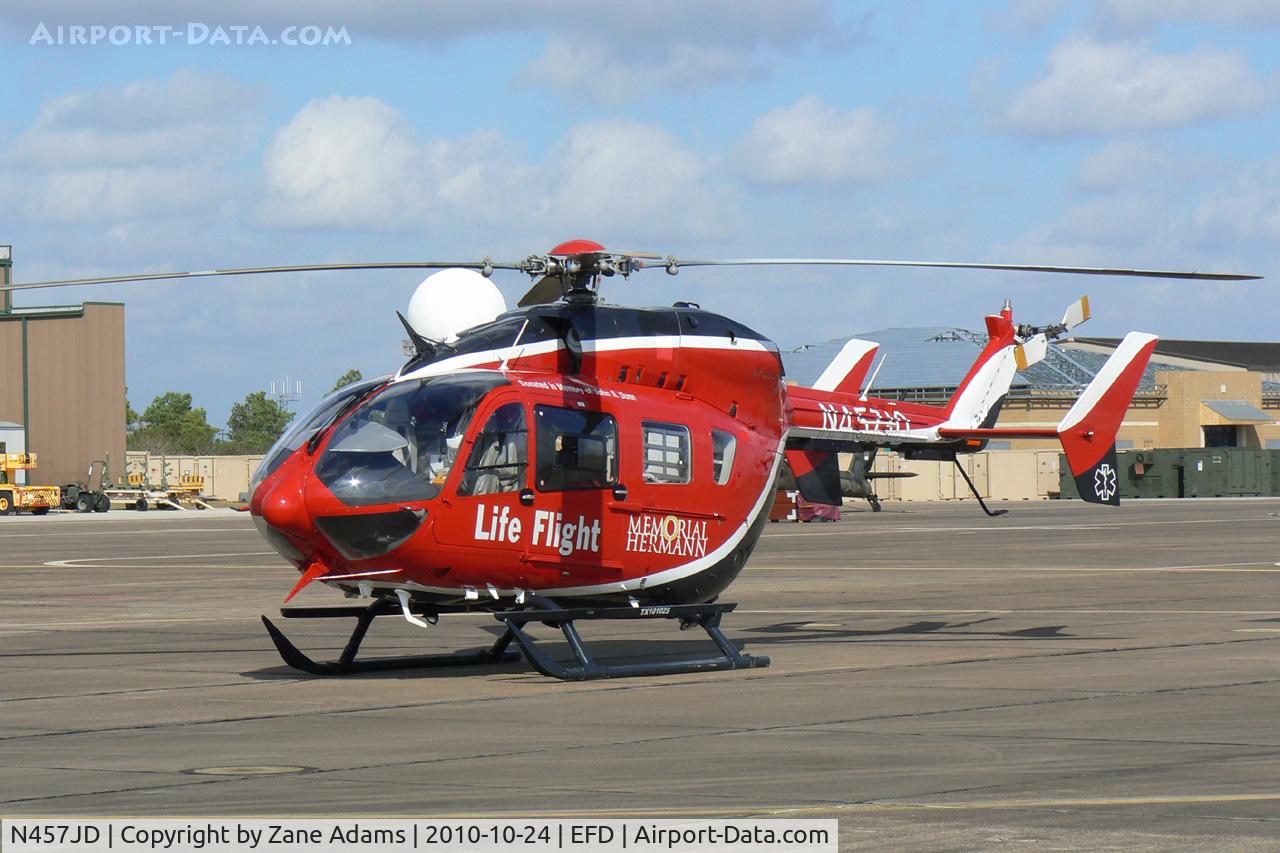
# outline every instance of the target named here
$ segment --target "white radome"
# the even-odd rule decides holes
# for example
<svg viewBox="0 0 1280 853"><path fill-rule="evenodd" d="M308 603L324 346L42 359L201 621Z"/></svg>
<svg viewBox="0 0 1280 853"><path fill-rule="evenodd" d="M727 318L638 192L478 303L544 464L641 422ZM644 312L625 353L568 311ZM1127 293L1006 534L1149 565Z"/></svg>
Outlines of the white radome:
<svg viewBox="0 0 1280 853"><path fill-rule="evenodd" d="M419 284L409 302L406 318L417 333L432 341L449 341L456 338L461 331L492 320L507 310L505 299L494 283L476 271L462 268L448 268L431 274Z"/></svg>

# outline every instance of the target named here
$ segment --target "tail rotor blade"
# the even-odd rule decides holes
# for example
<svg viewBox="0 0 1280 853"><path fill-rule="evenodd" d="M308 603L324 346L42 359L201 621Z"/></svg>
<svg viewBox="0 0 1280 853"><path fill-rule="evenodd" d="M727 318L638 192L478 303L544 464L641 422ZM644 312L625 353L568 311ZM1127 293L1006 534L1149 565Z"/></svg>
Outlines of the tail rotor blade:
<svg viewBox="0 0 1280 853"><path fill-rule="evenodd" d="M1087 321L1091 316L1091 311L1088 296L1086 295L1068 307L1063 317L1061 325L1064 327L1065 331L1069 331Z"/></svg>
<svg viewBox="0 0 1280 853"><path fill-rule="evenodd" d="M1019 371L1024 371L1029 367L1038 363L1046 357L1048 352L1048 342L1046 334L1042 332L1033 336L1015 348L1015 362Z"/></svg>

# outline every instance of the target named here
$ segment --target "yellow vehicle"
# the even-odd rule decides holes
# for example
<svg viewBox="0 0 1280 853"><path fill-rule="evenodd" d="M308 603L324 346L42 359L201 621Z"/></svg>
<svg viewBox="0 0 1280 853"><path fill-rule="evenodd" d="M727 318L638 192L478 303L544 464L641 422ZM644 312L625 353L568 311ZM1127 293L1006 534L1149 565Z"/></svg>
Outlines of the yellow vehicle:
<svg viewBox="0 0 1280 853"><path fill-rule="evenodd" d="M37 453L2 453L0 457L0 516L27 510L36 515L47 514L51 508L59 507L61 502L61 489L56 486L17 485L17 472L24 470L30 471L37 467Z"/></svg>

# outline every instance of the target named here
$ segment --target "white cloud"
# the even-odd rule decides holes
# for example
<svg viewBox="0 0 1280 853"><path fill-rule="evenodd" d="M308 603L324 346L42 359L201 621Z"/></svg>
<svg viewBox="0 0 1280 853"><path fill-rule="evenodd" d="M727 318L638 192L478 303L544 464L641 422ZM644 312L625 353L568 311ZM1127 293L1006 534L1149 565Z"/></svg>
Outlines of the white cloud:
<svg viewBox="0 0 1280 853"><path fill-rule="evenodd" d="M205 211L217 214L226 200L226 184L213 169L180 167L90 168L56 170L26 179L18 179L21 215L30 220L49 223L76 223L133 221Z"/></svg>
<svg viewBox="0 0 1280 853"><path fill-rule="evenodd" d="M882 178L891 171L891 130L870 108L845 111L827 105L816 96L809 95L788 106L777 108L757 118L738 151L740 168L750 181L772 185L808 185L857 183Z"/></svg>
<svg viewBox="0 0 1280 853"><path fill-rule="evenodd" d="M377 98L334 96L310 102L274 135L264 155L264 172L269 195L263 212L267 221L300 226L394 227L422 215L426 197L423 182L422 145L398 113Z"/></svg>
<svg viewBox="0 0 1280 853"><path fill-rule="evenodd" d="M674 88L683 85L697 87L761 74L764 66L749 54L723 46L682 43L671 44L658 52L629 57L607 42L584 42L557 35L551 38L543 55L525 68L519 77L523 82L545 85L571 99L589 100L601 103L618 103L637 98L655 88Z"/></svg>
<svg viewBox="0 0 1280 853"><path fill-rule="evenodd" d="M666 129L627 120L604 120L573 127L556 146L541 177L549 202L538 218L548 217L567 229L624 233L637 240L682 238L707 239L732 228L734 192L713 178L704 162Z"/></svg>
<svg viewBox="0 0 1280 853"><path fill-rule="evenodd" d="M790 45L841 34L832 0L793 0L785 4L770 0L649 0L643 4L602 2L592 0L433 0L429 3L408 3L401 0L369 0L355 5L346 0L276 0L268 5L257 0L189 0L181 4L182 20L217 25L279 26L308 24L347 26L353 39L363 36L395 40L418 39L446 40L497 32L526 33L531 31L573 33L611 41L624 50L628 42L662 38L727 45L747 46L761 43ZM174 22L175 7L171 0L113 0L107 14L100 0L8 0L0 6L0 23L31 30L38 21L51 26L71 24L140 25Z"/></svg>
<svg viewBox="0 0 1280 853"><path fill-rule="evenodd" d="M1201 201L1195 212L1196 240L1203 243L1233 243L1245 240L1267 241L1273 246L1280 238L1280 157L1274 157L1269 160L1251 165L1226 180Z"/></svg>
<svg viewBox="0 0 1280 853"><path fill-rule="evenodd" d="M1097 12L1102 22L1111 28L1129 31L1146 29L1159 24L1185 21L1240 26L1280 26L1280 4L1273 0L1099 0Z"/></svg>
<svg viewBox="0 0 1280 853"><path fill-rule="evenodd" d="M705 163L674 136L660 127L624 120L593 121L570 128L541 163L529 162L496 131L478 131L458 139L424 139L401 115L377 98L334 97L311 102L276 133L263 159L268 194L261 211L268 224L295 227L333 227L378 230L460 229L480 225L520 232L625 231L639 239L682 232L711 233L726 227L730 190L713 180Z"/></svg>
<svg viewBox="0 0 1280 853"><path fill-rule="evenodd" d="M1069 205L1046 221L1029 228L1011 244L999 248L998 254L1031 262L1194 270L1274 275L1276 242L1280 240L1280 156L1236 170L1205 189L1193 190L1176 180L1163 187L1122 189ZM1116 310L1191 327L1205 320L1202 309L1214 309L1213 316L1218 316L1224 292L1221 286L1201 283L1145 283L1085 282L1093 292L1127 291L1137 285L1140 300L1116 299ZM1177 312L1171 309L1169 289L1177 291ZM1187 167L1185 162L1173 165L1174 170Z"/></svg>
<svg viewBox="0 0 1280 853"><path fill-rule="evenodd" d="M1035 34L1041 32L1055 20L1068 5L1069 0L1010 0L1006 9L993 17L993 23L1021 34Z"/></svg>
<svg viewBox="0 0 1280 853"><path fill-rule="evenodd" d="M1180 160L1158 145L1134 139L1125 138L1111 141L1083 161L1077 173L1075 185L1082 189L1098 191L1111 191L1189 177L1195 170L1192 163Z"/></svg>
<svg viewBox="0 0 1280 853"><path fill-rule="evenodd" d="M1008 108L1006 118L1011 127L1026 133L1052 135L1147 130L1185 125L1209 118L1249 113L1263 105L1268 95L1239 54L1203 47L1186 53L1158 54L1144 43L1125 41L1104 43L1085 37L1073 37L1058 45L1049 55L1049 68L1045 76L1019 94Z"/></svg>
<svg viewBox="0 0 1280 853"><path fill-rule="evenodd" d="M152 218L199 211L216 213L230 196L225 171L229 162L250 144L255 93L251 89L221 77L179 71L167 80L134 82L122 87L76 92L55 98L42 105L34 122L0 153L0 170L11 187L19 214L39 222L101 222Z"/></svg>
<svg viewBox="0 0 1280 853"><path fill-rule="evenodd" d="M218 146L244 139L247 128L240 121L228 121L256 99L251 90L227 79L180 70L167 80L142 80L117 88L75 92L54 98L42 105L32 126L17 137L5 160L39 168L180 163L205 155Z"/></svg>
<svg viewBox="0 0 1280 853"><path fill-rule="evenodd" d="M544 52L519 75L523 82L546 85L567 99L612 103L634 99L656 89L685 91L729 81L763 76L780 53L808 44L848 44L858 40L860 27L839 23L828 0L805 0L783 4L765 0L705 0L696 4L674 0L658 0L643 4L592 3L553 26ZM567 10L563 3L542 24Z"/></svg>
<svg viewBox="0 0 1280 853"><path fill-rule="evenodd" d="M406 3L399 0L370 0L356 5L344 0L277 0L269 5L254 0L195 0L182 4L182 20L174 21L174 3L161 0L114 0L108 15L98 0L6 0L0 7L0 25L28 39L38 24L129 26L198 22L210 26L261 26L269 37L287 26L345 27L354 45L371 40L446 42L494 34L546 40L546 50L519 75L523 81L551 87L566 98L606 102L613 98L631 98L653 90L703 86L762 73L778 56L804 46L845 47L857 41L867 20L837 13L833 0L698 0L649 0L643 4L600 2L596 0L435 0L429 3Z"/></svg>
<svg viewBox="0 0 1280 853"><path fill-rule="evenodd" d="M1085 255L1097 261L1111 254L1112 261L1106 265L1124 265L1129 261L1122 259L1117 262L1115 249L1149 251L1155 247L1166 248L1179 242L1181 231L1176 208L1170 199L1158 193L1124 192L1068 206L1052 221L1029 232L1030 245L1071 248L1069 260Z"/></svg>

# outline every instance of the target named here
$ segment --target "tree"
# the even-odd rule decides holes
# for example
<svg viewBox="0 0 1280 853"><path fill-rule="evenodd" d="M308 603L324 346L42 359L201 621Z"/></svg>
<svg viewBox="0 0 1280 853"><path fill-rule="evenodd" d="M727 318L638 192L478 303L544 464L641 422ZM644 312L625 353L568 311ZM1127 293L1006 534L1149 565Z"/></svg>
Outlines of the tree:
<svg viewBox="0 0 1280 853"><path fill-rule="evenodd" d="M256 391L247 395L243 401L233 405L227 422L228 430L227 450L236 453L251 454L262 453L269 449L284 431L293 415L277 401L268 397L266 391Z"/></svg>
<svg viewBox="0 0 1280 853"><path fill-rule="evenodd" d="M127 434L131 434L137 431L140 425L140 416L126 398L125 420L126 430Z"/></svg>
<svg viewBox="0 0 1280 853"><path fill-rule="evenodd" d="M161 453L196 454L208 452L212 447L216 429L208 423L206 409L192 407L192 395L188 393L168 392L156 397L142 414L139 427L129 436L128 448Z"/></svg>
<svg viewBox="0 0 1280 853"><path fill-rule="evenodd" d="M344 373L337 381L329 393L335 392L348 385L361 381L363 378L361 371L353 368Z"/></svg>

